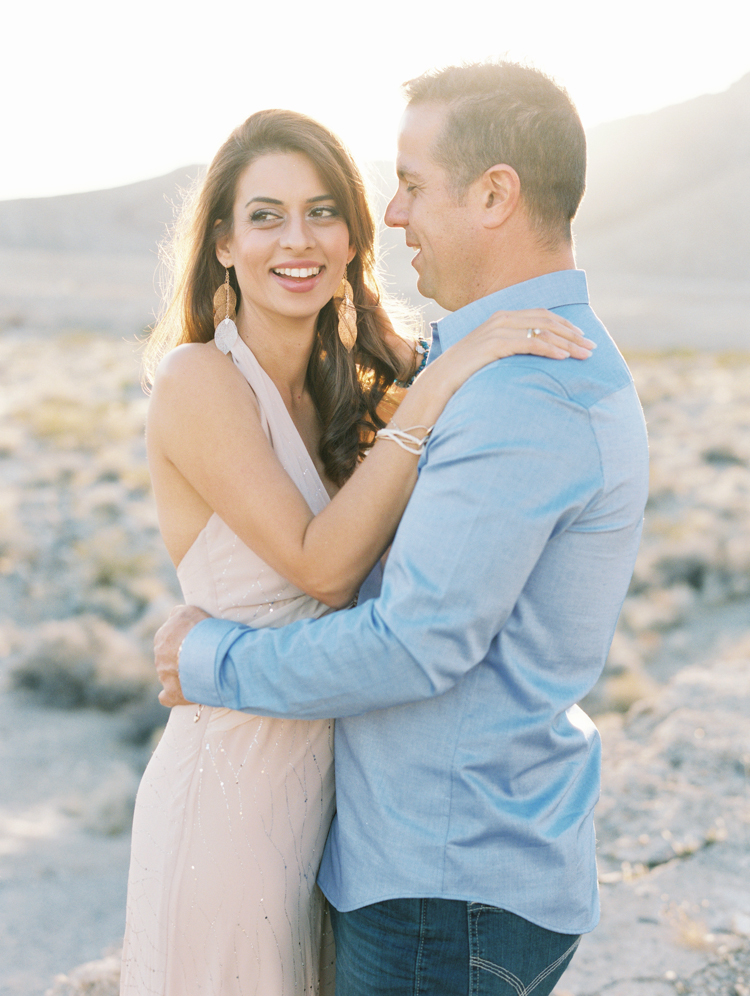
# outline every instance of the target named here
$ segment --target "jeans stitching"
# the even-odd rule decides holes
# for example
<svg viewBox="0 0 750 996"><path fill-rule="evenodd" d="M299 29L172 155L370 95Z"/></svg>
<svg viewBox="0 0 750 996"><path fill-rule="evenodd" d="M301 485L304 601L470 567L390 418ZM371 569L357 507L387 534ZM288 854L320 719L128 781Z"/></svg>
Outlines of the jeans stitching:
<svg viewBox="0 0 750 996"><path fill-rule="evenodd" d="M414 996L419 996L421 985L422 955L423 955L425 929L426 913L426 899L419 900L420 908L420 915L419 938L415 970L415 981Z"/></svg>
<svg viewBox="0 0 750 996"><path fill-rule="evenodd" d="M513 973L501 966L477 957L472 959L472 963L477 967L489 972L497 976L505 981L515 989L519 996L526 996L527 990L519 978Z"/></svg>
<svg viewBox="0 0 750 996"><path fill-rule="evenodd" d="M478 942L477 937L477 924L478 916L474 916L471 906L467 906L467 912L470 953L469 964L469 996L477 996L478 988L478 973L475 958L472 952L476 951Z"/></svg>
<svg viewBox="0 0 750 996"><path fill-rule="evenodd" d="M574 942L559 958L540 973L527 989L525 993L531 993L545 978L559 967L567 958L572 957L580 942L580 936Z"/></svg>
<svg viewBox="0 0 750 996"><path fill-rule="evenodd" d="M478 957L471 957L472 964L501 978L513 987L520 996L529 996L538 985L562 964L568 957L572 957L580 942L579 936L570 947L552 963L545 968L528 986L524 987L520 979L511 972L503 967Z"/></svg>

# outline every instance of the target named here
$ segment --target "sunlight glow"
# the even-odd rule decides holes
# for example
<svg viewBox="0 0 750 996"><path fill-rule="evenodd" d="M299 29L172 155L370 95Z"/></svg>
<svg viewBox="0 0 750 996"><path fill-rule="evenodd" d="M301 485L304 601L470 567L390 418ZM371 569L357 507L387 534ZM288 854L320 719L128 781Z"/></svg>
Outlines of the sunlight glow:
<svg viewBox="0 0 750 996"><path fill-rule="evenodd" d="M66 5L48 5L40 21L38 7L17 4L7 16L6 37L34 42L9 46L0 66L0 81L7 98L2 111L3 133L14 155L6 157L0 179L0 199L100 188L155 176L191 163L208 161L232 128L257 108L286 105L317 117L338 131L360 159L392 158L396 124L402 108L399 83L435 66L507 55L544 69L566 86L577 104L586 127L726 88L750 69L744 32L730 30L736 15L736 0L715 0L709 19L669 0L636 0L617 8L594 0L573 0L565 5L548 1L489 9L483 0L466 0L449 20L419 6L386 0L358 16L344 0L330 0L314 10L299 0L290 0L265 19L254 4L228 0L211 15L172 0L133 0L126 8L76 0Z"/></svg>

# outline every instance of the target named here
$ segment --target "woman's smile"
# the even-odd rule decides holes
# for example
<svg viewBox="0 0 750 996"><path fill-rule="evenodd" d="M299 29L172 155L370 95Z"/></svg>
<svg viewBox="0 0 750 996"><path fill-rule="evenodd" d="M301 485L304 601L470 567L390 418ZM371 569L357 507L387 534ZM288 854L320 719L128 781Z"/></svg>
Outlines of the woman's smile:
<svg viewBox="0 0 750 996"><path fill-rule="evenodd" d="M271 271L272 275L283 288L294 293L305 293L315 289L326 268L320 264L305 262L292 262L273 267Z"/></svg>

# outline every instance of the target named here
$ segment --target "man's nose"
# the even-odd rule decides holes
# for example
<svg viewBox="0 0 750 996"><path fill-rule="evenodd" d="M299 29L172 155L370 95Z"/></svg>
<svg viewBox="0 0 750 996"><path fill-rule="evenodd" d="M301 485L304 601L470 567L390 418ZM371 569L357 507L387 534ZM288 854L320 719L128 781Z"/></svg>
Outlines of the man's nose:
<svg viewBox="0 0 750 996"><path fill-rule="evenodd" d="M405 199L399 190L398 190L387 206L384 217L385 224L389 227L406 227L408 220L408 214L406 210Z"/></svg>

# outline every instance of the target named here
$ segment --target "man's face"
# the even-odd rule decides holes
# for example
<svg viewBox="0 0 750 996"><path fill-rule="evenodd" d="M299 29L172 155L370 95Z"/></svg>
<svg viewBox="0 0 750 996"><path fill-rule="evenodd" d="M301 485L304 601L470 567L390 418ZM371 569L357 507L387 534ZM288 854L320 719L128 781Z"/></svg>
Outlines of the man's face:
<svg viewBox="0 0 750 996"><path fill-rule="evenodd" d="M386 209L384 222L390 227L404 228L407 245L418 250L412 262L418 274L417 287L421 294L434 300L448 311L456 310L480 296L479 276L475 262L479 248L476 205L471 186L460 204L451 187L448 173L432 158L432 149L444 126L448 108L438 104L420 104L408 107L402 119L398 139L397 171L399 183L398 190Z"/></svg>

